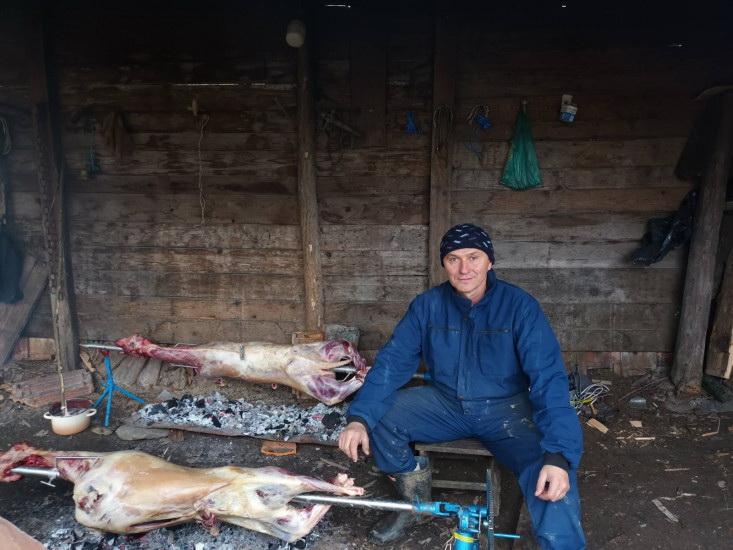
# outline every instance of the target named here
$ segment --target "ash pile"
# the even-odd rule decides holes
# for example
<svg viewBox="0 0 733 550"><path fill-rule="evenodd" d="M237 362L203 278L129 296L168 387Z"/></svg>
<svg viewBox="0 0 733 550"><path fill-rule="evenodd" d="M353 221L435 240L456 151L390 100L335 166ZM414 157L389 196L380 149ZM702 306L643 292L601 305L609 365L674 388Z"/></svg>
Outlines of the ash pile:
<svg viewBox="0 0 733 550"><path fill-rule="evenodd" d="M243 399L232 400L216 392L209 396L185 394L180 398L172 398L163 402L146 405L133 415L133 423L154 426L158 424L183 429L207 428L211 431L221 430L222 434L247 436L287 441L306 438L314 441L335 442L346 423L344 405L330 407L321 403L309 408L294 404L284 405L274 405L261 402L249 402Z"/></svg>
<svg viewBox="0 0 733 550"><path fill-rule="evenodd" d="M71 514L64 514L57 519L55 528L44 537L39 539L48 550L239 550L287 550L314 549L318 547L317 540L325 533L333 530L332 526L323 520L312 532L302 539L291 543L284 542L271 536L228 524L219 524L219 534L215 537L198 525L193 523L167 528L162 528L140 535L117 535L86 528L73 520L73 508Z"/></svg>

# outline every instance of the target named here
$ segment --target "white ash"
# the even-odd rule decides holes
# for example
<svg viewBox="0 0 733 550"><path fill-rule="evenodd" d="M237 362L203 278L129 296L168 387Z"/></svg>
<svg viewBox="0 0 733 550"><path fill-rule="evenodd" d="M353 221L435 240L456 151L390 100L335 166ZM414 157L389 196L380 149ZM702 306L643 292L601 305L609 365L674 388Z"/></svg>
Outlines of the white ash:
<svg viewBox="0 0 733 550"><path fill-rule="evenodd" d="M183 426L195 426L233 431L244 436L267 437L286 441L297 436L304 436L323 441L335 441L345 425L345 405L329 407L321 403L309 408L305 408L297 405L274 405L261 402L249 402L243 399L232 400L216 392L212 395L206 396L185 394L180 399L172 398L160 403L146 405L136 413L136 417L149 425L157 423L175 424Z"/></svg>
<svg viewBox="0 0 733 550"><path fill-rule="evenodd" d="M315 543L324 532L332 531L332 527L327 520L322 520L311 533L301 539L290 544L268 535L225 523L219 523L219 534L215 537L196 523L188 523L174 527L157 529L141 535L117 535L110 533L102 533L96 530L87 528L75 522L72 507L68 511L64 511L56 521L57 527L44 537L39 537L45 548L52 550L192 550L197 547L206 550L293 550L316 548Z"/></svg>

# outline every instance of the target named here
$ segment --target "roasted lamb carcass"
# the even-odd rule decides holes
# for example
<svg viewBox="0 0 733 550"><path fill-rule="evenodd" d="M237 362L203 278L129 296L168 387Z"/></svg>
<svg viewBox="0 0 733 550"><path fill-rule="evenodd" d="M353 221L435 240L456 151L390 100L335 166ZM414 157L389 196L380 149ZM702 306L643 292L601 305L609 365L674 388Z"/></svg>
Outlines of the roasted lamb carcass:
<svg viewBox="0 0 733 550"><path fill-rule="evenodd" d="M0 481L15 481L23 477L9 471L16 467L57 468L61 477L75 484L73 498L76 505L75 520L88 527L120 534L133 534L197 520L210 529L219 520L264 533L291 542L308 534L331 506L321 504L297 509L287 504L297 494L313 491L347 495L361 495L365 490L352 485L354 480L340 473L332 483L310 477L296 475L276 467L248 468L229 466L208 469L179 466L139 451L122 451L109 453L45 451L36 449L24 443L17 443L0 456Z"/></svg>
<svg viewBox="0 0 733 550"><path fill-rule="evenodd" d="M115 341L126 354L155 358L166 362L194 367L199 374L209 377L230 377L252 382L282 384L292 387L313 397L328 405L332 405L342 401L361 387L368 370L364 359L350 342L335 340L296 345L283 345L257 342L245 343L218 342L193 346L161 347L138 335ZM331 369L353 363L357 373L339 381Z"/></svg>

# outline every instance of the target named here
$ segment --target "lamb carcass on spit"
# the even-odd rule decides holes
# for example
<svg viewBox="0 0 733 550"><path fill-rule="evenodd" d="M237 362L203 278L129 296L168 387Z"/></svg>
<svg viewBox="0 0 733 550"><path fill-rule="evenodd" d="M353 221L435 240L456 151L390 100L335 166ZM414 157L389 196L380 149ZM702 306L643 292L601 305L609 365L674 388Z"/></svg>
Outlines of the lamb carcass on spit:
<svg viewBox="0 0 733 550"><path fill-rule="evenodd" d="M162 347L138 335L114 341L127 354L155 358L166 362L194 367L199 374L209 377L230 377L252 382L287 385L311 396L328 405L332 405L342 401L361 387L368 370L364 359L350 342L337 340L295 345L284 345L260 342L243 343L219 342L190 346ZM356 373L343 380L339 380L331 369L352 363L356 369Z"/></svg>
<svg viewBox="0 0 733 550"><path fill-rule="evenodd" d="M304 492L315 491L346 495L363 495L364 489L353 485L354 481L345 474L338 474L332 483L310 477L297 475L276 467L248 468L229 466L214 468L193 468L176 465L139 451L100 453L81 451L66 452L35 449L25 443L17 443L0 456L0 481L9 482L19 480L22 476L11 472L12 467L27 466L59 470L62 478L74 483L75 518L78 522L88 527L120 534L133 534L192 521L197 521L212 529L218 520L268 534L289 542L302 538L313 529L331 506L319 504L298 509L287 504L293 497Z"/></svg>

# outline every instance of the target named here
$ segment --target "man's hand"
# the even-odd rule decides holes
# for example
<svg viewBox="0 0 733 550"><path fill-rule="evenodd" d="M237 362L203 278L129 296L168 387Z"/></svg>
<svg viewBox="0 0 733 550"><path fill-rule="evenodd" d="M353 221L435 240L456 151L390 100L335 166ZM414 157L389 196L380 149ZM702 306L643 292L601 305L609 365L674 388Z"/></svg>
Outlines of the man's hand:
<svg viewBox="0 0 733 550"><path fill-rule="evenodd" d="M359 422L350 422L341 433L339 437L339 448L352 460L356 462L358 458L358 451L360 445L365 455L370 455L369 441L369 437L365 426Z"/></svg>
<svg viewBox="0 0 733 550"><path fill-rule="evenodd" d="M550 465L545 465L540 471L536 487L535 496L546 501L555 502L564 498L570 487L568 473L561 467Z"/></svg>

